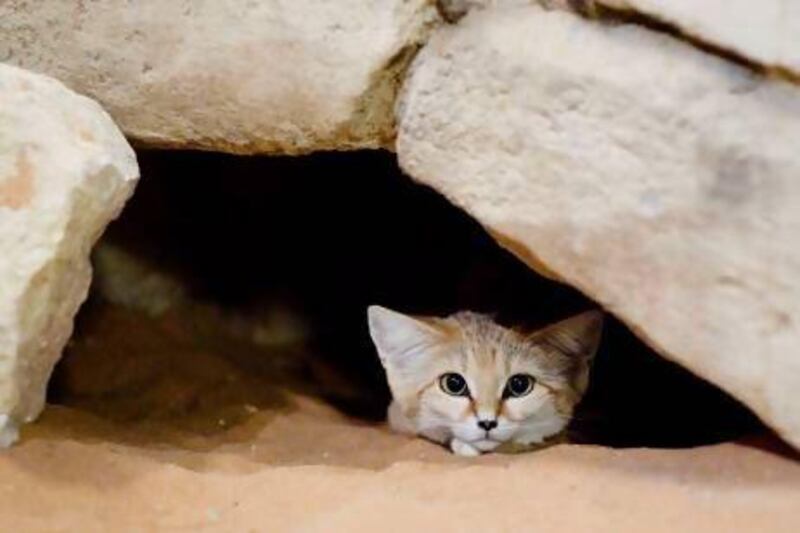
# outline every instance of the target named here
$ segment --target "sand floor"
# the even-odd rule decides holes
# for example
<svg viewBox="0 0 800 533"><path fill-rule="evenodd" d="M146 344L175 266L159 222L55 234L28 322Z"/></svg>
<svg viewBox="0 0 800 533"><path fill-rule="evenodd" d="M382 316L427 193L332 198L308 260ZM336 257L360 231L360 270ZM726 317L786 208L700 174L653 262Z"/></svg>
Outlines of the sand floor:
<svg viewBox="0 0 800 533"><path fill-rule="evenodd" d="M462 459L431 443L389 433L384 425L346 417L302 384L286 388L299 356L284 346L279 358L272 342L258 346L246 341L249 324L229 320L213 310L183 312L154 319L108 306L89 306L54 380L53 400L39 421L24 428L21 443L0 454L0 532L253 531L406 531L667 532L800 531L800 460L773 438L684 449L613 449L594 446L560 445L529 454Z"/></svg>
<svg viewBox="0 0 800 533"><path fill-rule="evenodd" d="M5 531L499 531L607 531L611 532L674 531L800 531L800 464L771 441L718 445L682 450L633 449L619 450L590 446L561 445L531 454L460 459L431 444L390 434L384 427L349 420L318 401L296 396L279 412L258 411L238 426L202 436L153 423L117 424L71 408L49 407L40 421L26 429L22 443L0 456L0 530Z"/></svg>

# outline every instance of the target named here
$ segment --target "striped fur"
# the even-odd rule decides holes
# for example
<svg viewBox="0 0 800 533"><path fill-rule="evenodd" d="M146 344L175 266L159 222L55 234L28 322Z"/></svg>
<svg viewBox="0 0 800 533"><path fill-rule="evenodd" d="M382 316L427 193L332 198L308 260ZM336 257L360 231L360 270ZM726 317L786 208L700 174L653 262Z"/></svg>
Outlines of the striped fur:
<svg viewBox="0 0 800 533"><path fill-rule="evenodd" d="M449 446L456 454L473 455L505 448L533 447L560 433L568 424L575 406L586 390L590 363L597 349L601 335L603 316L599 311L586 312L535 332L522 332L500 326L487 316L470 312L461 312L446 318L409 316L373 305L368 311L370 332L385 370L393 398L388 417L391 427L396 431L418 435ZM516 374L530 375L536 380L531 392L521 397L509 397L505 393L509 378ZM467 381L468 394L456 396L446 393L440 384L441 375L457 373ZM480 420L496 422L496 427L488 430L479 426Z"/></svg>

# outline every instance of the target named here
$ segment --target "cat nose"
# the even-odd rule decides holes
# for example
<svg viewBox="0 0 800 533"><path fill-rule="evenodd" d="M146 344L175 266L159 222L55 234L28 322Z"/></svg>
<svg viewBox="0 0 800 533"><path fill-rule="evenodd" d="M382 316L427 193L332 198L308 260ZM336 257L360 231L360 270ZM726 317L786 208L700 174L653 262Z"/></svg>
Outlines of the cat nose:
<svg viewBox="0 0 800 533"><path fill-rule="evenodd" d="M489 431L495 428L498 424L497 420L493 419L489 420L490 419L481 419L483 420L478 420L477 425L484 430Z"/></svg>

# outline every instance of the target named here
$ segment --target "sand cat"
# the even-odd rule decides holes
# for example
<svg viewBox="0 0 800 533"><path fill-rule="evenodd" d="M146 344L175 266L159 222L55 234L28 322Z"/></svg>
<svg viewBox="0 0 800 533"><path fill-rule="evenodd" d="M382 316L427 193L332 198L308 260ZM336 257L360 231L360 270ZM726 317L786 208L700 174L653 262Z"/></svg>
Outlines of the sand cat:
<svg viewBox="0 0 800 533"><path fill-rule="evenodd" d="M445 445L458 455L477 456L484 452L525 449L540 445L564 430L587 387L590 363L598 347L604 317L600 311L589 311L533 332L516 331L499 325L487 316L470 312L460 312L446 318L412 317L378 306L368 308L369 329L387 376L393 399L388 411L389 425L396 431L421 436Z"/></svg>

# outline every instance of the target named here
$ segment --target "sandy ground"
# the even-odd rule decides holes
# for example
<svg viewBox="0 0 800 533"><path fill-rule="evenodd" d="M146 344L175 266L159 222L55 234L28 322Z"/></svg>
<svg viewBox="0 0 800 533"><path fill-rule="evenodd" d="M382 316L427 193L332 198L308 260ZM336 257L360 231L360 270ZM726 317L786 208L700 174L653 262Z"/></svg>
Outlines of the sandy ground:
<svg viewBox="0 0 800 533"><path fill-rule="evenodd" d="M0 531L473 531L672 531L800 531L800 463L770 448L771 443L725 444L684 450L612 449L589 446L562 445L534 453L514 456L487 456L474 460L456 458L435 445L390 434L385 428L352 421L314 400L297 397L281 412L258 412L236 427L202 437L151 424L119 425L70 408L50 407L40 422L28 428L20 445L0 457Z"/></svg>
<svg viewBox="0 0 800 533"><path fill-rule="evenodd" d="M384 425L349 418L318 398L325 395L290 377L308 372L297 349L262 331L256 344L249 323L233 320L212 309L187 309L155 319L127 310L101 305L89 306L54 381L53 401L38 422L25 428L20 444L0 454L0 532L255 531L469 531L606 532L713 531L800 532L800 460L771 438L688 449L615 449L592 446L562 445L523 455L458 459L434 444L389 433Z"/></svg>

